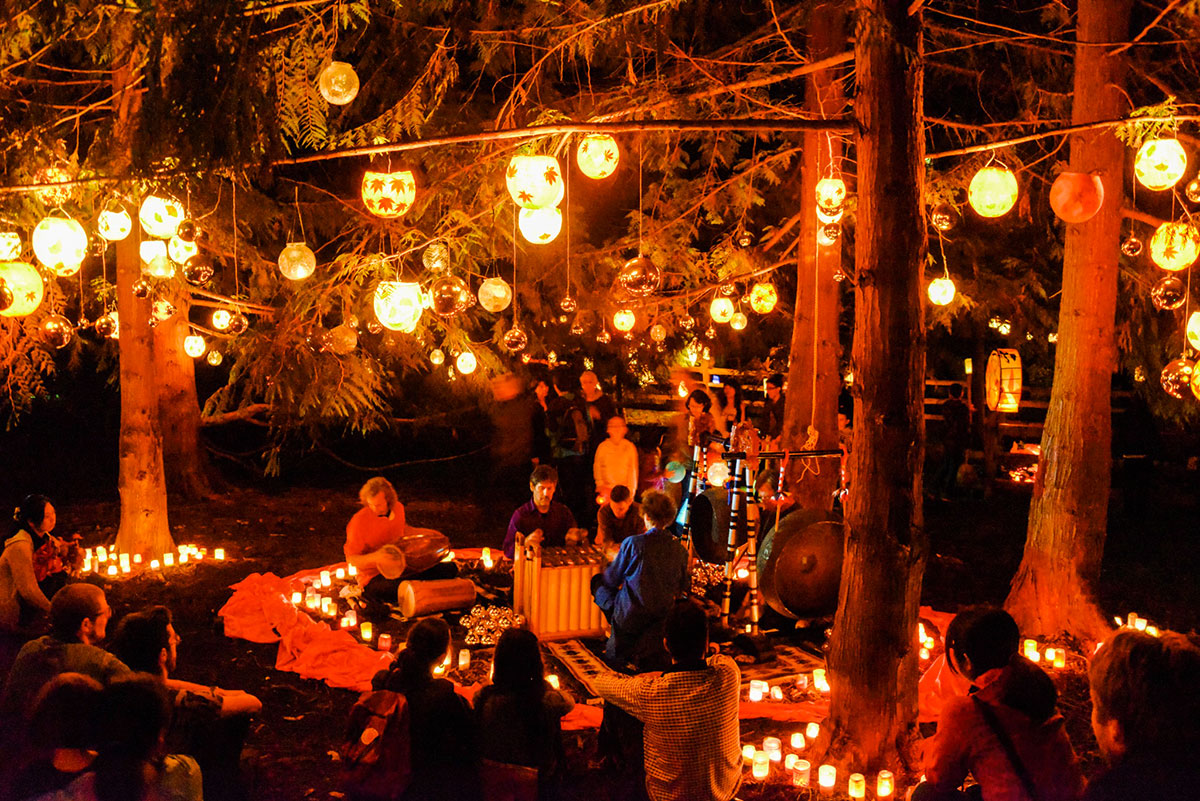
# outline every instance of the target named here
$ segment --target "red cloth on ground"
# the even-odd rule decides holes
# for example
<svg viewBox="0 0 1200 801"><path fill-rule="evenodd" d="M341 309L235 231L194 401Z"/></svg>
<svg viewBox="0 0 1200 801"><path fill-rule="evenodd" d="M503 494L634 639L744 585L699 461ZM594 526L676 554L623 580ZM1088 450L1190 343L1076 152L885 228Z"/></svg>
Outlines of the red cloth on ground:
<svg viewBox="0 0 1200 801"><path fill-rule="evenodd" d="M359 510L349 521L346 531L347 536L344 551L347 556L361 555L371 553L388 544L393 544L404 537L406 529L404 506L397 501L392 508L392 517L380 517L366 507ZM363 586L380 572L373 566L365 566L360 571L360 582Z"/></svg>

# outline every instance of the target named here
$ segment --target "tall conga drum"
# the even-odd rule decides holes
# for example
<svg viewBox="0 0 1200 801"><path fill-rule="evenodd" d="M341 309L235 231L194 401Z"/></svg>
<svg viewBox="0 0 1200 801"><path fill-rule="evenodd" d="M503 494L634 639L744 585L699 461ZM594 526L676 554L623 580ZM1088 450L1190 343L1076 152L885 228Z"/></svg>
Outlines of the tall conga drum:
<svg viewBox="0 0 1200 801"><path fill-rule="evenodd" d="M404 581L399 585L398 592L401 615L409 618L451 610L467 608L475 603L476 589L474 583L468 579L454 578L456 579Z"/></svg>
<svg viewBox="0 0 1200 801"><path fill-rule="evenodd" d="M831 614L836 611L845 537L844 523L838 515L821 511L800 509L782 518L778 527L767 532L760 541L757 559L760 589L766 602L776 611L789 618L806 618Z"/></svg>

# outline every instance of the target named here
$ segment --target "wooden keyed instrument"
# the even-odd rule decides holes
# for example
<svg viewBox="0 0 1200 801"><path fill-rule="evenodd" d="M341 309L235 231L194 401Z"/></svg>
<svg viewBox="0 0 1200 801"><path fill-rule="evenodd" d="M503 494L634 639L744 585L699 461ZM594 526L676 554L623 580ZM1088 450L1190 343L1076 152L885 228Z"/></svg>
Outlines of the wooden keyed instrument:
<svg viewBox="0 0 1200 801"><path fill-rule="evenodd" d="M603 553L592 546L542 547L536 544L527 544L523 537L519 537L515 551L513 608L515 612L525 615L530 630L544 640L568 639L582 637L598 637L603 635L603 618L601 610L594 603L591 592L591 577L603 570Z"/></svg>

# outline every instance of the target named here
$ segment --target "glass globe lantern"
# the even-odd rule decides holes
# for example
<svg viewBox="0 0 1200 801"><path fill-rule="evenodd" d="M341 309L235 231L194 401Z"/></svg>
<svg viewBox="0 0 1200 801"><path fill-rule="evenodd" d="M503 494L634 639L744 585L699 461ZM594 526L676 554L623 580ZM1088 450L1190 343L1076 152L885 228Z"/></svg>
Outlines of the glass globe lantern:
<svg viewBox="0 0 1200 801"><path fill-rule="evenodd" d="M118 326L118 319L115 312L108 312L97 319L94 324L95 332L102 337L106 337L115 338Z"/></svg>
<svg viewBox="0 0 1200 801"><path fill-rule="evenodd" d="M1019 193L1016 176L1006 167L989 165L982 168L973 176L968 189L968 200L973 209L981 216L989 218L999 217L1009 212L1015 204Z"/></svg>
<svg viewBox="0 0 1200 801"><path fill-rule="evenodd" d="M710 316L713 322L721 324L729 323L735 312L735 309L732 300L727 297L715 297L711 303L709 308Z"/></svg>
<svg viewBox="0 0 1200 801"><path fill-rule="evenodd" d="M375 290L373 304L378 322L388 329L409 333L414 331L423 311L420 286L416 282L381 281Z"/></svg>
<svg viewBox="0 0 1200 801"><path fill-rule="evenodd" d="M360 87L360 82L356 72L350 64L340 61L331 61L322 71L318 78L318 89L323 98L329 103L335 105L348 105L356 96Z"/></svg>
<svg viewBox="0 0 1200 801"><path fill-rule="evenodd" d="M59 314L51 314L44 319L40 325L39 330L43 340L46 344L56 349L60 349L69 344L73 337L74 327L67 318Z"/></svg>
<svg viewBox="0 0 1200 801"><path fill-rule="evenodd" d="M489 277L483 281L478 290L478 297L480 305L486 310L493 313L497 313L508 307L512 300L513 294L512 287L501 277Z"/></svg>
<svg viewBox="0 0 1200 801"><path fill-rule="evenodd" d="M1173 275L1168 275L1157 281L1150 291L1151 300L1156 309L1167 311L1174 310L1182 306L1186 298L1186 288L1182 280Z"/></svg>
<svg viewBox="0 0 1200 801"><path fill-rule="evenodd" d="M647 258L640 255L626 262L618 274L618 282L623 289L634 297L645 297L657 291L661 288L663 280L661 270Z"/></svg>
<svg viewBox="0 0 1200 801"><path fill-rule="evenodd" d="M277 261L281 274L290 280L297 281L303 280L311 276L315 270L316 264L316 258L314 252L303 242L289 243L281 252Z"/></svg>
<svg viewBox="0 0 1200 801"><path fill-rule="evenodd" d="M840 223L830 223L821 226L818 231L816 239L819 245L825 247L831 247L840 239L842 231Z"/></svg>
<svg viewBox="0 0 1200 801"><path fill-rule="evenodd" d="M503 336L502 343L506 350L511 353L516 353L524 350L528 343L528 336L523 330L514 324Z"/></svg>
<svg viewBox="0 0 1200 801"><path fill-rule="evenodd" d="M435 348L430 353L429 358L431 363L435 366L441 366L445 361L445 352L439 348Z"/></svg>
<svg viewBox="0 0 1200 801"><path fill-rule="evenodd" d="M183 268L183 277L191 286L201 286L211 279L214 273L214 265L211 256L203 253L198 254L188 259Z"/></svg>
<svg viewBox="0 0 1200 801"><path fill-rule="evenodd" d="M649 332L651 340L657 343L663 342L667 337L667 331L664 325L655 323L651 328Z"/></svg>
<svg viewBox="0 0 1200 801"><path fill-rule="evenodd" d="M636 323L636 315L631 309L620 309L613 314L613 326L619 331L624 332L628 332L632 330Z"/></svg>
<svg viewBox="0 0 1200 801"><path fill-rule="evenodd" d="M945 276L932 280L927 288L927 292L929 299L934 305L943 306L947 305L954 300L956 292L955 284L951 278Z"/></svg>
<svg viewBox="0 0 1200 801"><path fill-rule="evenodd" d="M474 301L468 285L462 278L454 275L443 275L432 282L429 291L431 302L430 306L433 311L440 316L447 317L458 314L470 307Z"/></svg>
<svg viewBox="0 0 1200 801"><path fill-rule="evenodd" d="M358 343L358 333L353 327L346 323L342 323L329 331L329 347L335 354L346 355L354 351Z"/></svg>
<svg viewBox="0 0 1200 801"><path fill-rule="evenodd" d="M202 356L208 347L202 335L196 334L191 334L185 337L183 345L184 351L188 356L194 359Z"/></svg>
<svg viewBox="0 0 1200 801"><path fill-rule="evenodd" d="M1135 157L1134 168L1137 181L1149 189L1159 191L1168 189L1176 184L1182 177L1187 167L1187 155L1181 144L1175 139L1153 139L1145 142L1140 146Z"/></svg>
<svg viewBox="0 0 1200 801"><path fill-rule="evenodd" d="M1157 228L1150 241L1150 254L1152 261L1162 269L1174 272L1185 270L1192 265L1200 254L1200 235L1192 225L1182 222L1166 222Z"/></svg>
<svg viewBox="0 0 1200 801"><path fill-rule="evenodd" d="M561 210L555 206L535 209L522 208L519 213L518 226L524 238L532 244L547 244L555 239L561 231L563 219Z"/></svg>
<svg viewBox="0 0 1200 801"><path fill-rule="evenodd" d="M477 367L477 359L473 352L469 350L465 350L458 355L455 364L457 371L465 375L473 373Z"/></svg>
<svg viewBox="0 0 1200 801"><path fill-rule="evenodd" d="M730 327L734 330L740 331L745 329L748 324L748 317L742 312L738 311L732 315L729 321Z"/></svg>
<svg viewBox="0 0 1200 801"><path fill-rule="evenodd" d="M206 357L206 360L209 365L216 367L223 363L223 356L221 352L216 350L209 350Z"/></svg>
<svg viewBox="0 0 1200 801"><path fill-rule="evenodd" d="M1170 362L1163 368L1160 378L1163 389L1170 395L1178 399L1183 399L1183 392L1188 389L1193 377L1195 365L1191 360L1181 357Z"/></svg>
<svg viewBox="0 0 1200 801"><path fill-rule="evenodd" d="M525 155L519 154L513 156L506 171L506 186L514 202L524 210L538 210L557 206L563 198L565 189L560 166L556 158L545 155Z"/></svg>
<svg viewBox="0 0 1200 801"><path fill-rule="evenodd" d="M424 267L432 272L440 272L446 270L449 265L450 256L448 243L439 240L431 243L425 250L422 255L422 260Z"/></svg>
<svg viewBox="0 0 1200 801"><path fill-rule="evenodd" d="M610 136L606 134L588 134L582 138L577 147L576 154L576 160L580 170L586 177L598 180L611 176L615 171L619 162L619 151L616 141Z"/></svg>
<svg viewBox="0 0 1200 801"><path fill-rule="evenodd" d="M165 239L169 238L175 235L179 225L186 216L182 205L174 199L157 195L149 195L144 199L139 211L139 221L145 233L150 236Z"/></svg>
<svg viewBox="0 0 1200 801"><path fill-rule="evenodd" d="M73 219L61 217L47 217L40 221L34 229L31 238L32 249L39 262L60 276L70 276L78 272L79 268L87 254L88 242L87 234L81 225Z"/></svg>
<svg viewBox="0 0 1200 801"><path fill-rule="evenodd" d="M228 332L234 335L239 335L245 332L249 327L249 318L244 313L236 312L231 316Z"/></svg>

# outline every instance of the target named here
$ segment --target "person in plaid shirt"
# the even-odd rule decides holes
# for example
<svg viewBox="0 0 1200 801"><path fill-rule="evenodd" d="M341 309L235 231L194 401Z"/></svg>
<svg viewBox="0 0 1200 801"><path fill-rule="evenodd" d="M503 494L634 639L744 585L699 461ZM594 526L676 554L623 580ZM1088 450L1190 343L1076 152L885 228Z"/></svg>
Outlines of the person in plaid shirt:
<svg viewBox="0 0 1200 801"><path fill-rule="evenodd" d="M682 601L671 610L666 623L666 645L674 664L663 673L650 673L629 677L610 672L595 679L596 690L607 702L616 704L643 722L644 761L646 790L652 801L730 801L738 789L742 772L738 718L740 670L729 656L717 655L705 660L709 642L708 621L703 608L694 601Z"/></svg>

